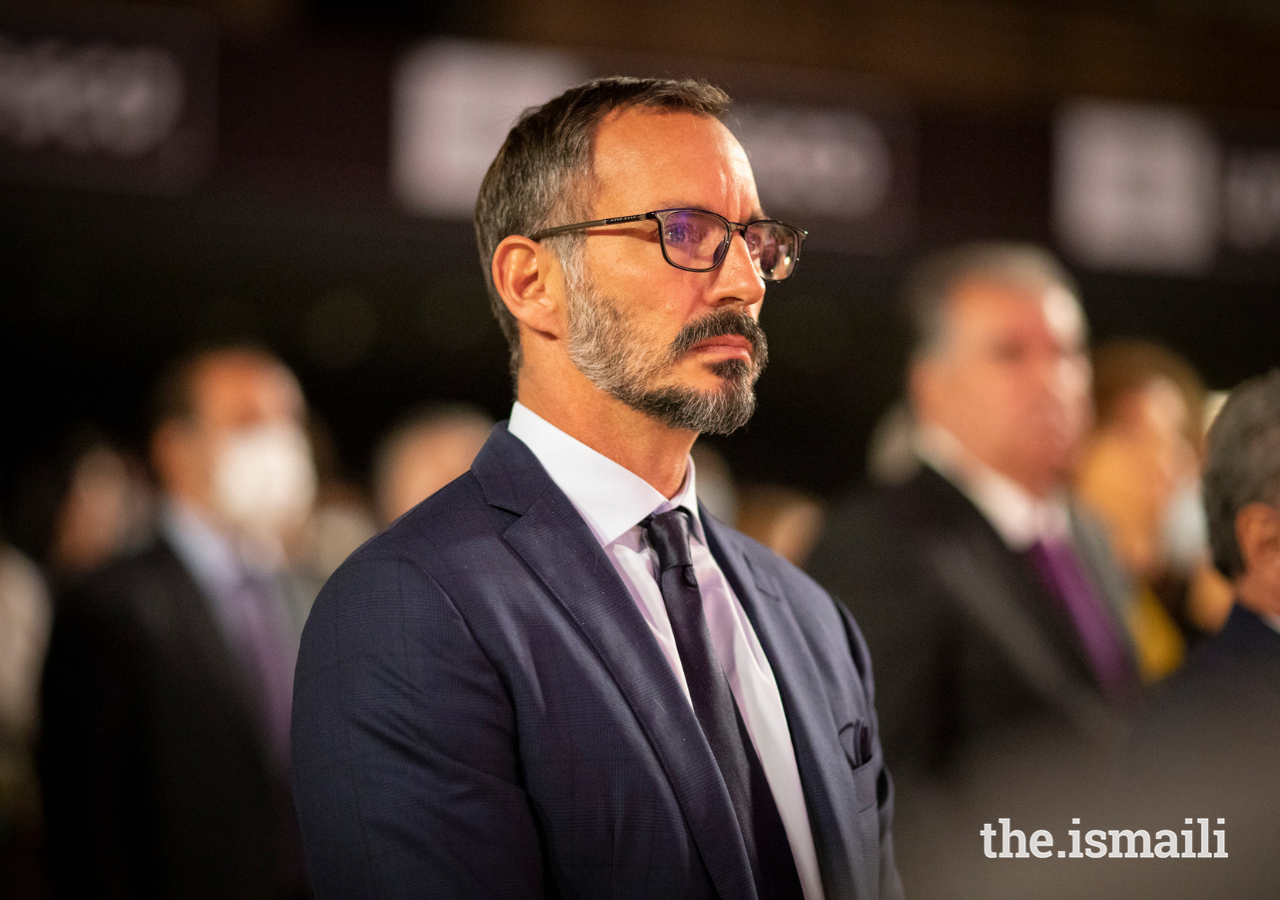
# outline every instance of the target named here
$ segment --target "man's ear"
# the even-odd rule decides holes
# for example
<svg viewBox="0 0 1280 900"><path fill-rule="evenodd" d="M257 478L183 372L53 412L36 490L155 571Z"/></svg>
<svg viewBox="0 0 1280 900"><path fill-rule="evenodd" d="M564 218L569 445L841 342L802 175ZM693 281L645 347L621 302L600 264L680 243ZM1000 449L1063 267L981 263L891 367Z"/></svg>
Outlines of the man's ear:
<svg viewBox="0 0 1280 900"><path fill-rule="evenodd" d="M1249 503L1237 513L1235 524L1236 538L1247 573L1264 577L1280 587L1280 511L1265 503Z"/></svg>
<svg viewBox="0 0 1280 900"><path fill-rule="evenodd" d="M563 272L556 257L548 248L521 235L509 235L501 241L494 252L491 269L494 285L509 311L523 326L550 338L562 338L568 329L564 307Z"/></svg>

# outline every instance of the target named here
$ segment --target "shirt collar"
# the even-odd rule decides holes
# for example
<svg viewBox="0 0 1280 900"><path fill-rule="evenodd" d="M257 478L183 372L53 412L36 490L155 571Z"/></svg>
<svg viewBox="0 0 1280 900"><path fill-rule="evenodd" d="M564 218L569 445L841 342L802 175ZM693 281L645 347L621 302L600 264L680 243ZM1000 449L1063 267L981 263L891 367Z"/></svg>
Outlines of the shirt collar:
<svg viewBox="0 0 1280 900"><path fill-rule="evenodd" d="M933 423L921 423L915 431L915 451L923 461L956 486L983 514L1011 549L1021 552L1040 540L1055 541L1069 540L1070 516L1065 498L1060 495L1045 499L1035 497L1015 482L980 461L963 444L944 428Z"/></svg>
<svg viewBox="0 0 1280 900"><path fill-rule="evenodd" d="M670 501L639 476L559 429L517 401L513 406L507 430L527 445L555 483L566 495L591 529L601 546L609 545L635 527L647 516L680 507L690 514L690 532L701 542L706 543L697 506L695 469L692 459L688 460L685 480L679 492Z"/></svg>
<svg viewBox="0 0 1280 900"><path fill-rule="evenodd" d="M202 516L188 504L169 496L162 504L159 517L161 531L185 567L205 593L216 598L227 596L235 591L243 577L243 569L233 543L208 524Z"/></svg>

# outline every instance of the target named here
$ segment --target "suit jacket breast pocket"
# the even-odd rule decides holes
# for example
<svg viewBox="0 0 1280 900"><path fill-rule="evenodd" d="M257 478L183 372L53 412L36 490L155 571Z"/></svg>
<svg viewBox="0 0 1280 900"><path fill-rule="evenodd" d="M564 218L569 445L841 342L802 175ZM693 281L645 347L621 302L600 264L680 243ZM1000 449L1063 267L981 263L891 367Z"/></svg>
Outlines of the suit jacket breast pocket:
<svg viewBox="0 0 1280 900"><path fill-rule="evenodd" d="M861 720L857 720L842 727L839 733L839 739L852 771L858 812L862 812L877 805L877 774L880 767L875 764L874 745L869 725Z"/></svg>

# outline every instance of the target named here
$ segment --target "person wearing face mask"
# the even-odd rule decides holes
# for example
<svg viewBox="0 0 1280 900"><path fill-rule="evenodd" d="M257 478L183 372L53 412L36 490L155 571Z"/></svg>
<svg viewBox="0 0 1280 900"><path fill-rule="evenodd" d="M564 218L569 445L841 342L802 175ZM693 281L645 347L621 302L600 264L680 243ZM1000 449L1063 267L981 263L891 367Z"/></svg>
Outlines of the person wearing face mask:
<svg viewBox="0 0 1280 900"><path fill-rule="evenodd" d="M162 495L157 539L148 547L89 577L58 605L43 683L44 734L40 756L53 881L57 896L210 897L300 897L307 893L288 785L288 735L296 639L285 600L284 544L290 530L303 523L315 495L315 472L303 427L304 401L296 378L277 358L257 348L226 347L197 353L181 361L161 380L156 395L150 452Z"/></svg>

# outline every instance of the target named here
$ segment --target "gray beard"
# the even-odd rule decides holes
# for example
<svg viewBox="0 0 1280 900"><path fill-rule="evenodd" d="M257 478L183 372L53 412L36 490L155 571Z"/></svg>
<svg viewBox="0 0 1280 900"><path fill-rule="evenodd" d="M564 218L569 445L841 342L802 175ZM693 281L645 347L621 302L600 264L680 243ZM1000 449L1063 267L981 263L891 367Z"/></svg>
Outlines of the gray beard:
<svg viewBox="0 0 1280 900"><path fill-rule="evenodd" d="M723 308L686 325L668 347L660 349L639 349L639 343L617 303L601 294L576 272L566 271L569 323L568 353L576 366L595 386L616 399L670 427L706 434L728 435L749 421L755 407L754 384L767 363L767 344L763 331L755 320L740 310ZM656 386L687 351L704 339L727 334L741 334L752 343L752 362L734 359L717 362L709 367L722 381L720 388L705 392L682 386Z"/></svg>

